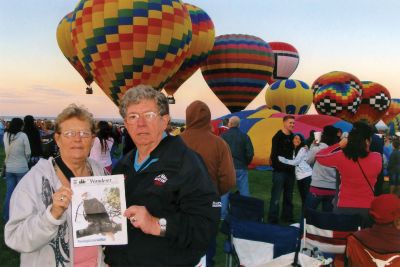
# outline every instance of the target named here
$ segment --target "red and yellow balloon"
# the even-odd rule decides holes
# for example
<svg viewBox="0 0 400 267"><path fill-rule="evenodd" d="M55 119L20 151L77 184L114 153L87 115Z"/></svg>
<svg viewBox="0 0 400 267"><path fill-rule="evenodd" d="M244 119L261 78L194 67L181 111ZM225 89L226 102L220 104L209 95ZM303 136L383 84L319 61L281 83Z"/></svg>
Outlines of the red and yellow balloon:
<svg viewBox="0 0 400 267"><path fill-rule="evenodd" d="M157 89L161 89L181 66L187 54L192 38L192 26L189 14L186 8L180 0L161 1L155 0L86 0L80 1L75 10L72 25L72 41L79 59L86 70L91 74L98 85L115 104L119 105L120 99L129 88L141 84L150 85Z"/></svg>
<svg viewBox="0 0 400 267"><path fill-rule="evenodd" d="M61 20L57 28L56 34L57 40L60 50L77 72L81 75L85 82L89 86L93 82L93 78L90 73L87 72L81 63L78 58L74 47L72 43L71 34L71 27L73 19L73 12L70 12Z"/></svg>
<svg viewBox="0 0 400 267"><path fill-rule="evenodd" d="M200 8L190 4L184 4L188 11L192 22L192 41L185 59L178 71L173 75L168 83L164 87L164 89L170 97L177 91L182 84L194 74L205 61L213 48L215 37L215 31L213 22L205 11Z"/></svg>

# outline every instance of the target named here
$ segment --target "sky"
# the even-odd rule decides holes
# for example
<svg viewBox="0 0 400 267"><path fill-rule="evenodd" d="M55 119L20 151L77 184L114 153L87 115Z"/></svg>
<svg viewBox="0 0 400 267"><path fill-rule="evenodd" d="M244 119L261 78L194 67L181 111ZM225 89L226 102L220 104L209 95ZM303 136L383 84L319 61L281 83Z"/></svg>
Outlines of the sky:
<svg viewBox="0 0 400 267"><path fill-rule="evenodd" d="M278 41L290 43L299 50L300 60L299 66L291 78L301 80L311 85L314 80L324 73L336 70L350 72L363 81L374 81L383 85L390 91L392 98L400 98L400 54L398 48L400 41L400 1L396 0L377 1L371 0L338 0L332 1L312 0L192 0L187 2L195 5L206 11L213 21L217 35L238 33L254 35L263 39L267 42ZM94 93L90 95L85 94L86 85L80 76L63 56L56 40L56 29L60 20L76 6L78 0L22 0L18 1L3 1L0 11L0 116L23 116L29 114L42 117L55 116L70 103L84 104L97 118L119 118L118 109L106 96L97 85L93 85ZM204 80L199 70L191 78L184 83L175 95L176 104L170 106L172 119L185 119L185 108L194 100L202 100L210 106L213 118L229 114L228 110L212 92ZM265 104L265 87L246 109L253 109Z"/></svg>

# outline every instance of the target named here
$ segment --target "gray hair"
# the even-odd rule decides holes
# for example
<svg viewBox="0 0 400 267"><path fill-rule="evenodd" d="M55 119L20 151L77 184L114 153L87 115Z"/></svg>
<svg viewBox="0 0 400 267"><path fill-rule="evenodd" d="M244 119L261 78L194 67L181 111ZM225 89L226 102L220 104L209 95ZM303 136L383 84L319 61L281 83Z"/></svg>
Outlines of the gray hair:
<svg viewBox="0 0 400 267"><path fill-rule="evenodd" d="M169 114L169 109L168 100L166 96L162 93L156 90L152 87L148 85L138 85L138 86L130 88L124 95L120 103L120 108L119 110L121 117L125 119L128 106L132 104L138 104L142 99L151 100L155 100L159 110L160 116Z"/></svg>
<svg viewBox="0 0 400 267"><path fill-rule="evenodd" d="M229 120L231 128L232 127L239 127L240 123L240 118L237 116L231 116Z"/></svg>
<svg viewBox="0 0 400 267"><path fill-rule="evenodd" d="M95 121L92 114L83 106L79 106L75 104L71 104L63 110L57 117L55 120L55 131L56 133L60 133L61 129L60 128L60 124L67 120L72 118L76 118L83 121L87 121L89 123L91 132L95 133L96 126Z"/></svg>

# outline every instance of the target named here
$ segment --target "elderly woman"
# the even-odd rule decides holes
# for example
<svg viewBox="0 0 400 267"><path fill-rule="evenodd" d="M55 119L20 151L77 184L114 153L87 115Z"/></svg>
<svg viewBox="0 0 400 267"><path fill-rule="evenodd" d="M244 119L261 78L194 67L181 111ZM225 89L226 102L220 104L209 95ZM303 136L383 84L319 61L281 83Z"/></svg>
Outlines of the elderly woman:
<svg viewBox="0 0 400 267"><path fill-rule="evenodd" d="M127 209L123 214L131 220L128 229L128 244L124 246L108 246L105 250L105 260L111 267L120 266L194 266L206 252L212 236L216 234L220 213L220 204L216 189L213 184L205 166L199 155L188 148L180 137L168 136L165 131L170 120L168 102L167 98L161 93L147 86L138 86L127 91L120 104L120 112L123 118L127 130L137 148L125 155L113 170L113 174L124 174L126 178L125 182Z"/></svg>
<svg viewBox="0 0 400 267"><path fill-rule="evenodd" d="M92 115L85 109L72 104L62 111L56 119L55 132L55 140L60 150L60 156L56 158L42 159L27 173L18 185L12 196L10 206L10 219L5 227L5 241L8 246L21 253L21 266L102 266L102 250L99 246L78 248L73 247L70 204L72 193L70 187L70 178L98 175L104 175L105 171L100 165L87 158L94 139L95 124Z"/></svg>

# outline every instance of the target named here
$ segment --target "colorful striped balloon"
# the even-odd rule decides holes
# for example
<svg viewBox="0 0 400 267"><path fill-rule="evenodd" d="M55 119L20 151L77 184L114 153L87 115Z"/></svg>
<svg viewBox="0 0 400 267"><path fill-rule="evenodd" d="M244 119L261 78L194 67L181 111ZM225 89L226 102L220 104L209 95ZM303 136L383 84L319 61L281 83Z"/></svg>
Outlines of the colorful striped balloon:
<svg viewBox="0 0 400 267"><path fill-rule="evenodd" d="M334 116L347 120L356 113L359 106L361 102L361 96L359 91L355 88L347 84L337 83L333 83L321 87L315 92L313 101L315 108L319 114Z"/></svg>
<svg viewBox="0 0 400 267"><path fill-rule="evenodd" d="M155 0L86 0L80 2L75 10L74 20L72 24L72 40L78 54L78 58L100 87L115 104L119 106L119 100L128 89L139 84L151 85L156 89L161 89L168 80L179 68L185 59L192 37L190 17L187 10L180 0L167 0L163 1Z"/></svg>
<svg viewBox="0 0 400 267"><path fill-rule="evenodd" d="M206 12L198 7L185 3L185 6L189 12L192 24L192 42L189 48L188 53L183 63L178 71L173 75L168 83L164 87L164 89L168 95L172 96L186 80L190 78L205 61L213 48L215 36L214 24Z"/></svg>
<svg viewBox="0 0 400 267"><path fill-rule="evenodd" d="M211 53L208 57L205 65L201 67L202 74L209 87L231 112L239 111L245 108L259 93L264 88L272 74L274 65L274 59L272 51L269 45L262 39L251 35L235 34L217 36L214 47Z"/></svg>
<svg viewBox="0 0 400 267"><path fill-rule="evenodd" d="M299 54L297 50L293 45L283 42L268 42L274 54L275 61L275 65L272 78L268 81L269 85L278 80L287 79L294 73L298 66L299 62Z"/></svg>
<svg viewBox="0 0 400 267"><path fill-rule="evenodd" d="M93 82L93 78L85 69L82 65L77 56L76 51L72 43L71 34L71 28L73 17L73 12L70 12L62 19L58 25L56 33L57 42L61 51L66 58L75 69L82 77L88 86Z"/></svg>
<svg viewBox="0 0 400 267"><path fill-rule="evenodd" d="M392 120L398 115L400 114L400 99L396 98L392 98L388 109L384 116L383 115L382 119L386 124L390 122Z"/></svg>
<svg viewBox="0 0 400 267"><path fill-rule="evenodd" d="M395 135L397 131L398 133L400 130L400 114L399 114L392 119L392 120L387 123L387 125L389 129L389 134L391 135Z"/></svg>
<svg viewBox="0 0 400 267"><path fill-rule="evenodd" d="M340 71L333 71L322 75L315 80L311 87L312 87L314 93L321 87L329 84L336 83L347 84L355 88L360 91L360 95L361 94L362 84L360 80L355 76L352 74L346 72Z"/></svg>
<svg viewBox="0 0 400 267"><path fill-rule="evenodd" d="M266 91L265 97L267 109L268 108L281 112L289 114L306 114L312 103L313 99L313 93L309 86L305 82L297 80L287 79L289 80L282 80L274 82Z"/></svg>
<svg viewBox="0 0 400 267"><path fill-rule="evenodd" d="M353 123L357 121L363 120L367 122L372 125L375 125L386 113L390 105L391 97L388 89L378 83L369 81L363 81L362 94L362 98L361 103L355 115L350 117L349 121Z"/></svg>

